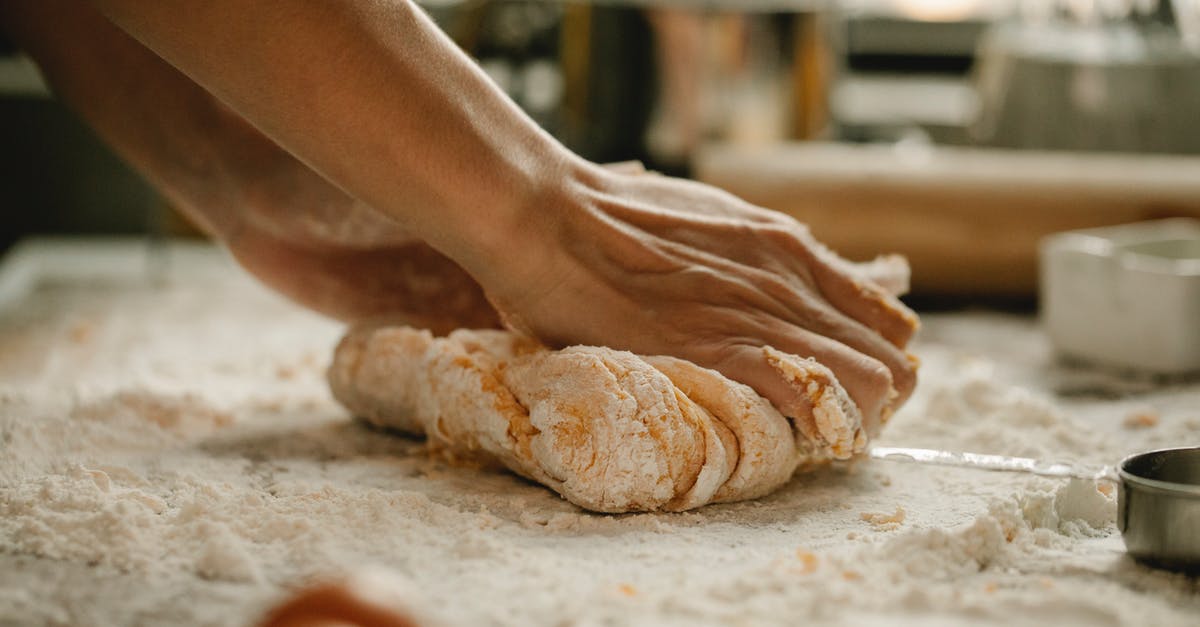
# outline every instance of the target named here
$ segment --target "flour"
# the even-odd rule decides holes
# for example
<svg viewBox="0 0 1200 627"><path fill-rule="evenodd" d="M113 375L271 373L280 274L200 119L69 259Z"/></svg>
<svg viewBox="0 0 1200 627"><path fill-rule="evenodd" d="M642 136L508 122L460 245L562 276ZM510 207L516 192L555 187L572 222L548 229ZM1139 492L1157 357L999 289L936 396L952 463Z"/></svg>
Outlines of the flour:
<svg viewBox="0 0 1200 627"><path fill-rule="evenodd" d="M944 373L945 378L926 382L933 388L922 421L906 421L897 426L898 434L888 432L889 439L898 436L906 440L920 440L925 447L942 447L965 451L1068 461L1079 461L1113 449L1115 434L1098 432L1065 412L1048 399L1027 389L1001 383L993 363L970 359L958 365L961 369Z"/></svg>
<svg viewBox="0 0 1200 627"><path fill-rule="evenodd" d="M22 341L20 352L0 352L0 624L162 624L247 625L300 584L373 565L394 578L407 603L449 624L704 625L745 624L1008 624L1013 616L1065 625L1193 625L1200 605L1196 581L1136 566L1123 555L1110 485L862 460L801 475L770 497L679 514L597 515L581 511L542 487L496 471L451 466L426 453L422 443L363 426L346 415L328 395L323 380L325 359L342 330L265 294L236 276L196 283L184 276L166 288L61 286L36 292L20 310L0 314L0 346ZM969 316L925 320L922 383L914 400L892 420L881 443L1110 463L1131 450L1196 438L1200 390L1180 386L1103 404L1074 403L1006 380L1004 345L1028 346L1035 331L1019 325L970 324ZM1121 426L1126 415L1151 408L1158 423L1133 430ZM988 359L969 352L972 336L988 347ZM1009 343L992 337L998 327L1014 337ZM953 329L953 344L938 339L944 328Z"/></svg>
<svg viewBox="0 0 1200 627"><path fill-rule="evenodd" d="M1077 537L1081 535L1089 536L1106 530L1115 524L1116 513L1115 504L1115 496L1110 485L1103 486L1094 481L1079 479L1071 479L1061 488L1054 493L1052 510L1047 508L1047 512L1053 511L1054 516L1039 522L1042 527L1057 528L1066 535Z"/></svg>

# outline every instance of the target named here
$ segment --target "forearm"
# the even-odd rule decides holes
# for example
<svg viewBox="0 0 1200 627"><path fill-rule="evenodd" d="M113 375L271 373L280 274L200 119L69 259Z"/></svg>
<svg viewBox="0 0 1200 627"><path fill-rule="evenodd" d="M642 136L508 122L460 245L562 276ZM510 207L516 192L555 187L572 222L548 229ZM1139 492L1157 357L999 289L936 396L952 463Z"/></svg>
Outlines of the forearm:
<svg viewBox="0 0 1200 627"><path fill-rule="evenodd" d="M95 0L114 21L257 125L263 132L360 200L402 221L411 230L476 273L485 273L519 227L525 205L579 162L517 109L414 5L405 0L341 0L241 2L237 0L140 2L135 0Z"/></svg>
<svg viewBox="0 0 1200 627"><path fill-rule="evenodd" d="M0 24L38 63L59 98L81 115L118 153L203 228L222 240L244 267L273 288L318 311L347 320L378 316L397 317L412 324L445 332L459 325L495 326L495 314L471 279L459 268L401 229L397 223L349 196L286 152L199 86L86 5L69 0L47 0L37 3L0 0Z"/></svg>
<svg viewBox="0 0 1200 627"><path fill-rule="evenodd" d="M177 202L189 208L202 205L214 209L206 215L193 214L207 231L225 233L235 228L234 203L226 192L231 187L222 183L230 175L223 156L214 154L212 138L224 129L224 122L215 102L184 77L159 60L86 5L68 1L24 2L18 0L0 2L4 26L16 42L36 61L55 93L93 127L119 154Z"/></svg>
<svg viewBox="0 0 1200 627"><path fill-rule="evenodd" d="M59 98L85 119L110 146L203 228L230 244L248 229L266 230L297 243L342 241L359 244L397 240L398 228L379 228L384 219L370 220L369 211L273 143L199 86L115 26L89 6L70 0L48 0L36 3L0 1L0 14L7 31L36 61ZM338 224L338 232L307 233L306 225L315 223Z"/></svg>

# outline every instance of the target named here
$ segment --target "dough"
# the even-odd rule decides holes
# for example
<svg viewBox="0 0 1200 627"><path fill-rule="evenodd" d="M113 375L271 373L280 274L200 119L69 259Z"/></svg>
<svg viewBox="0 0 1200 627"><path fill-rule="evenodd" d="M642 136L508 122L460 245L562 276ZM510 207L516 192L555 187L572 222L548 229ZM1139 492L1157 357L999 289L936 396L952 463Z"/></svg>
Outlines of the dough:
<svg viewBox="0 0 1200 627"><path fill-rule="evenodd" d="M443 338L408 327L374 327L353 328L340 343L328 376L334 396L350 410L373 424L427 436L431 446L455 457L502 466L550 488L581 507L599 512L682 511L710 503L742 500L766 495L787 481L800 465L847 458L866 447L859 412L830 371L814 361L764 348L768 362L809 400L811 415L786 418L750 388L709 369L670 356L641 356L608 348L577 346L552 351L521 335L497 330L458 330Z"/></svg>

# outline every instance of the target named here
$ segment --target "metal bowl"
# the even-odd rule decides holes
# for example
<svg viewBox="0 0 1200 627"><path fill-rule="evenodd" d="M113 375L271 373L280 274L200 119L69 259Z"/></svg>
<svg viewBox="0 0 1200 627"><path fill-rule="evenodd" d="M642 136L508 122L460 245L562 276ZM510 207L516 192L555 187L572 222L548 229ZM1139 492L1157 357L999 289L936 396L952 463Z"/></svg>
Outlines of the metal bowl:
<svg viewBox="0 0 1200 627"><path fill-rule="evenodd" d="M1121 462L1118 469L1118 510L1117 523L1129 553L1135 559L1150 566L1194 573L1200 572L1200 446L1159 450L1132 455Z"/></svg>
<svg viewBox="0 0 1200 627"><path fill-rule="evenodd" d="M1005 23L992 28L980 43L974 77L980 97L980 111L970 131L975 141L983 145L1010 148L1190 154L1200 153L1200 134L1194 133L1194 113L1200 105L1200 54L1173 29L1128 21L1101 25L1086 25L1052 21L1045 23Z"/></svg>

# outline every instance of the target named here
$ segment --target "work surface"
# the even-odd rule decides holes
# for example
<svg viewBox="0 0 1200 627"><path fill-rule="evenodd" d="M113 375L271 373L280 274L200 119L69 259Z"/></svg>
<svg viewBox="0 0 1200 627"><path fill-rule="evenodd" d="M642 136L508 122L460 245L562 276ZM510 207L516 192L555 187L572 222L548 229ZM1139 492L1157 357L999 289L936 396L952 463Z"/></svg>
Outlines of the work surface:
<svg viewBox="0 0 1200 627"><path fill-rule="evenodd" d="M509 476L450 466L426 455L420 443L363 427L330 399L322 372L342 329L258 288L215 249L180 246L150 258L136 242L109 245L25 247L0 273L0 624L251 624L270 605L304 583L370 564L392 572L410 601L448 624L575 625L612 624L922 624L1195 625L1200 618L1200 584L1186 577L1149 570L1128 560L1115 527L1115 494L1104 484L866 461L801 475L771 498L677 514L609 516L585 513L536 485ZM917 349L924 363L918 395L892 421L880 443L1111 463L1136 450L1200 440L1200 386L1129 380L1054 366L1033 319L985 314L926 316Z"/></svg>

